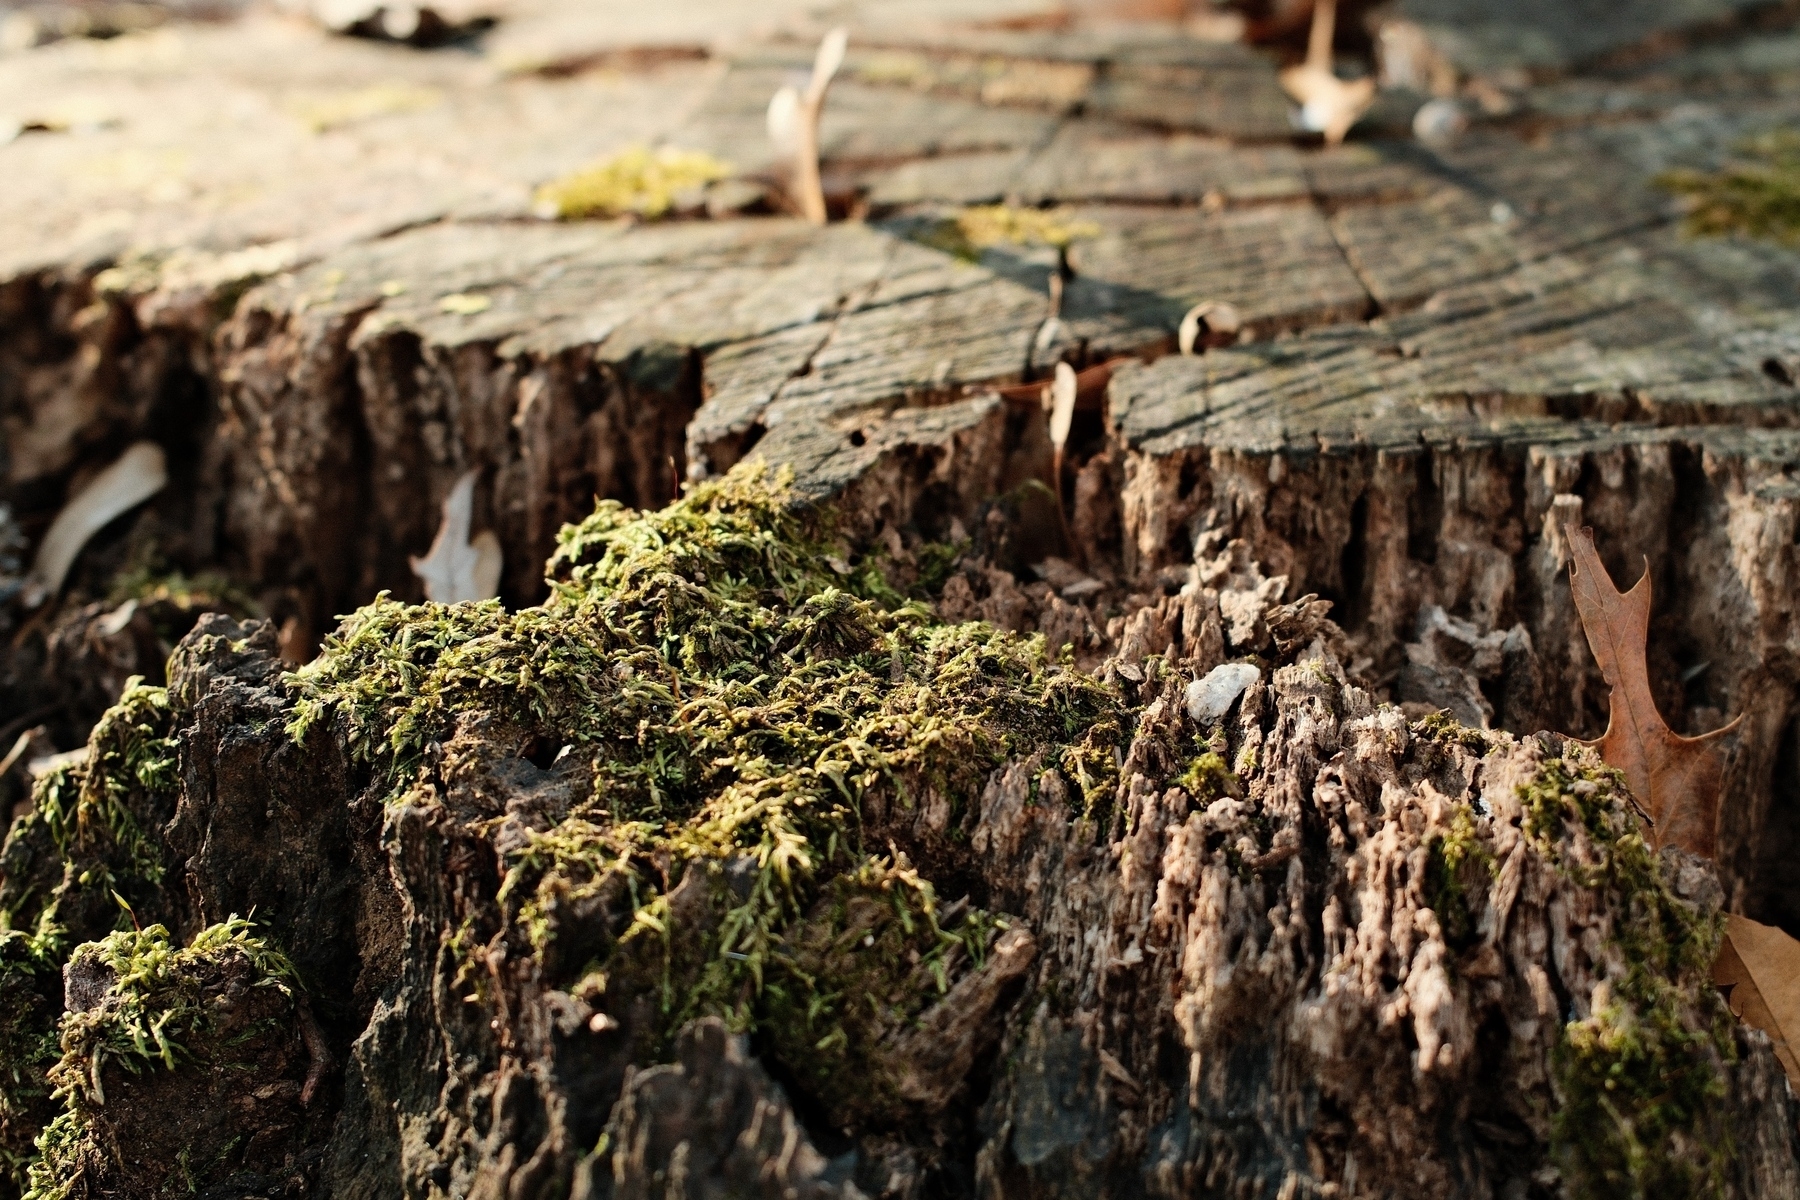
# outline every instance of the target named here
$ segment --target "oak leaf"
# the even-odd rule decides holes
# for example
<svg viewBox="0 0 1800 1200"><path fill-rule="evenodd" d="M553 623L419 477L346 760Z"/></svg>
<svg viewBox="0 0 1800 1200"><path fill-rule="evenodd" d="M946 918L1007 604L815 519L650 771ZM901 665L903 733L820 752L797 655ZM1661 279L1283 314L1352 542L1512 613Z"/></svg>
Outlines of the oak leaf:
<svg viewBox="0 0 1800 1200"><path fill-rule="evenodd" d="M1800 943L1782 931L1734 914L1728 914L1726 936L1713 969L1713 983L1725 991L1730 1010L1745 1022L1768 1033L1774 1044L1774 1051L1790 1080L1800 1087L1800 1058L1795 1040L1800 1038Z"/></svg>
<svg viewBox="0 0 1800 1200"><path fill-rule="evenodd" d="M1714 858L1723 766L1718 742L1743 719L1695 739L1671 732L1657 711L1650 691L1645 654L1651 601L1648 569L1628 593L1620 595L1594 549L1592 530L1584 527L1572 536L1571 587L1588 642L1611 689L1608 729L1597 744L1604 761L1619 769L1652 820L1652 845L1657 849L1672 845L1707 858ZM1731 1011L1746 1023L1768 1034L1791 1083L1800 1089L1800 943L1782 931L1729 913L1725 935L1713 971L1714 984L1726 992Z"/></svg>
<svg viewBox="0 0 1800 1200"><path fill-rule="evenodd" d="M1624 773L1626 782L1651 819L1651 844L1656 850L1671 845L1712 860L1716 854L1716 834L1723 769L1719 742L1736 728L1742 716L1723 728L1692 739L1673 733L1658 712L1651 692L1645 654L1651 605L1651 588L1648 569L1630 591L1620 595L1594 549L1592 529L1582 528L1572 536L1571 587L1587 640L1610 689L1608 728L1596 744L1604 760Z"/></svg>

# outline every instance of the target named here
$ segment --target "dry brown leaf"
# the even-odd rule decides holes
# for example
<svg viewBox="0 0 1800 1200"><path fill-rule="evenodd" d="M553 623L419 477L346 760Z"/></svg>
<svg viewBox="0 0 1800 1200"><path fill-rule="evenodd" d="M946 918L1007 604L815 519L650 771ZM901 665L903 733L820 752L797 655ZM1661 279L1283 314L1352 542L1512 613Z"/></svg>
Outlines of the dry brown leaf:
<svg viewBox="0 0 1800 1200"><path fill-rule="evenodd" d="M1795 1088L1800 1090L1800 1058L1795 1051L1800 1044L1800 943L1782 931L1730 913L1725 940L1713 970L1713 983L1726 993L1728 1005L1741 1020L1769 1034L1779 1060Z"/></svg>
<svg viewBox="0 0 1800 1200"><path fill-rule="evenodd" d="M445 499L440 528L426 557L410 559L413 572L422 579L428 600L445 604L489 599L498 595L502 563L501 549L497 538L490 530L470 538L476 472L472 470L459 479Z"/></svg>
<svg viewBox="0 0 1800 1200"><path fill-rule="evenodd" d="M1077 372L1075 412L1102 411L1112 372L1118 364L1129 360L1126 356L1108 360ZM1005 400L1015 405L1050 408L1051 403L1049 382L1039 381L1028 383L1000 385L993 389Z"/></svg>
<svg viewBox="0 0 1800 1200"><path fill-rule="evenodd" d="M1571 589L1590 647L1610 688L1608 728L1596 744L1605 761L1620 770L1652 822L1652 847L1673 845L1709 859L1715 857L1718 810L1723 771L1720 742L1742 719L1694 739L1673 733L1658 712L1651 692L1645 655L1651 604L1651 586L1647 570L1629 592L1620 595L1594 549L1592 530L1585 527L1572 535Z"/></svg>
<svg viewBox="0 0 1800 1200"><path fill-rule="evenodd" d="M26 579L22 599L27 606L35 607L56 596L76 558L89 539L116 518L158 493L168 482L164 452L155 443L139 442L128 448L120 458L96 475L57 515L43 539Z"/></svg>

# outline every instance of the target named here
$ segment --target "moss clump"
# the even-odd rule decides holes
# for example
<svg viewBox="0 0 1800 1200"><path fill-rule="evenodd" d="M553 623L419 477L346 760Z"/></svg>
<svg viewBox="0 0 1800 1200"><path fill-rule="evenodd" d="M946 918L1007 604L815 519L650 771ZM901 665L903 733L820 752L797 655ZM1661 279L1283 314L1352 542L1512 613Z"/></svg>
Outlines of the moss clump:
<svg viewBox="0 0 1800 1200"><path fill-rule="evenodd" d="M914 553L917 569L917 576L913 593L920 598L935 598L940 595L958 563L971 546L971 542L967 539L954 542L931 542L921 545Z"/></svg>
<svg viewBox="0 0 1800 1200"><path fill-rule="evenodd" d="M1589 1017L1568 1023L1552 1060L1559 1107L1553 1122L1552 1151L1576 1197L1640 1197L1723 1195L1731 1145L1718 1105L1725 1093L1724 1069L1735 1057L1732 1017L1710 982L1722 931L1722 918L1702 912L1672 893L1642 833L1619 775L1609 767L1566 757L1544 761L1536 778L1518 790L1526 811L1525 829L1549 859L1578 884L1604 892L1616 913L1612 936L1626 968L1624 976L1604 982L1592 999Z"/></svg>
<svg viewBox="0 0 1800 1200"><path fill-rule="evenodd" d="M1776 130L1743 141L1737 148L1739 157L1714 174L1687 170L1666 172L1657 179L1664 188L1687 198L1690 206L1686 221L1687 232L1701 236L1739 233L1792 246L1800 246L1800 134L1790 130Z"/></svg>
<svg viewBox="0 0 1800 1200"><path fill-rule="evenodd" d="M1447 710L1438 710L1424 716L1411 726L1413 736L1446 744L1456 744L1484 755L1491 749L1490 741L1482 731L1463 725Z"/></svg>
<svg viewBox="0 0 1800 1200"><path fill-rule="evenodd" d="M1494 856L1479 836L1472 808L1460 804L1453 813L1449 832L1433 836L1428 843L1426 890L1427 901L1438 917L1448 943L1459 951L1472 944L1476 929L1469 902L1471 892L1484 886L1493 876Z"/></svg>
<svg viewBox="0 0 1800 1200"><path fill-rule="evenodd" d="M747 467L697 487L662 512L638 514L609 501L562 535L548 571L554 594L543 606L508 614L497 603L405 606L383 598L349 618L316 661L287 678L297 694L293 736L331 719L359 758L385 775L396 797L420 781L427 746L447 740L459 720L483 713L541 744L567 746L592 772L593 790L559 825L511 856L502 909L506 926L560 976L644 980L660 946L662 1010L669 1034L684 1016L718 1012L743 1029L754 1024L767 966L784 932L835 878L866 868L886 838L865 846L864 814L871 800L901 811L935 799L959 814L998 766L1032 752L1066 775L1087 810L1109 802L1130 717L1119 694L1045 654L1043 642L978 624L948 625L874 581L861 563L843 563L830 512L799 503L787 478ZM687 885L719 908L716 922L672 921L675 892ZM672 941L674 924L705 942L696 948Z"/></svg>
<svg viewBox="0 0 1800 1200"><path fill-rule="evenodd" d="M1241 798L1244 794L1242 782L1238 775L1232 772L1221 754L1210 749L1192 759L1176 782L1203 805L1224 797Z"/></svg>
<svg viewBox="0 0 1800 1200"><path fill-rule="evenodd" d="M1006 918L963 907L952 915L940 909L933 887L902 857L874 859L832 881L810 913L790 928L772 958L763 1000L765 1034L775 1058L807 1085L840 1125L905 1120L907 1100L894 1062L909 1059L896 1045L916 1029L920 1017L948 991L953 973L981 965Z"/></svg>
<svg viewBox="0 0 1800 1200"><path fill-rule="evenodd" d="M25 1187L27 1169L34 1156L33 1143L39 1131L55 1113L47 1072L59 1056L56 1026L60 1003L61 980L58 963L43 944L19 931L0 932L0 1191L9 1181L14 1195Z"/></svg>
<svg viewBox="0 0 1800 1200"><path fill-rule="evenodd" d="M90 735L86 760L44 775L34 789L32 811L15 823L0 853L0 930L21 930L46 948L96 938L126 919L123 907L154 904L166 869L162 849L151 833L172 814L177 785L177 744L167 690L130 678L118 703L104 714Z"/></svg>
<svg viewBox="0 0 1800 1200"><path fill-rule="evenodd" d="M221 572L203 571L191 575L168 566L152 554L143 555L112 580L107 602L117 605L133 600L148 611L159 636L171 642L188 632L200 612L223 612L240 617L260 615L260 608L249 594Z"/></svg>
<svg viewBox="0 0 1800 1200"><path fill-rule="evenodd" d="M235 918L202 931L187 947L177 946L162 926L118 932L76 949L67 968L72 988L90 992L61 1022L60 1057L47 1075L64 1107L38 1138L39 1160L30 1167L27 1200L64 1200L78 1181L101 1195L128 1169L134 1194L174 1195L199 1189L241 1165L240 1137L207 1121L205 1104L188 1111L161 1109L153 1102L227 1097L245 1129L262 1125L255 1092L280 1093L267 1087L298 1061L294 1008L298 984L286 955L252 933L248 922ZM179 1070L188 1075L130 1095L135 1080ZM107 1103L107 1082L129 1094ZM197 1115L202 1127L188 1131L183 1122ZM118 1160L129 1151L130 1168Z"/></svg>
<svg viewBox="0 0 1800 1200"><path fill-rule="evenodd" d="M1024 208L1003 204L967 207L953 217L940 221L920 236L923 243L970 262L978 260L983 250L1000 246L1047 247L1064 254L1075 241L1096 238L1103 232L1097 223L1070 217L1061 211Z"/></svg>
<svg viewBox="0 0 1800 1200"><path fill-rule="evenodd" d="M154 832L172 815L177 788L177 744L167 691L133 678L90 734L87 759L40 777L34 789L31 812L15 821L0 852L0 1179L9 1171L19 1181L42 1124L55 1112L44 1073L58 1057L56 1024L61 1008L63 963L72 945L101 937L132 920L131 912L157 912L166 860Z"/></svg>
<svg viewBox="0 0 1800 1200"><path fill-rule="evenodd" d="M172 801L177 787L177 746L167 688L146 686L139 676L128 679L118 703L106 711L89 736L87 761L40 795L35 808L64 858L104 843L112 852L107 872L158 885L165 871L160 849L145 831L147 819L155 819L144 802L147 797ZM70 806L65 785L80 776Z"/></svg>
<svg viewBox="0 0 1800 1200"><path fill-rule="evenodd" d="M633 146L608 159L538 187L534 195L534 209L542 216L568 220L599 216L635 215L647 219L658 219L673 209L684 193L693 193L711 183L731 176L732 166L705 153L664 148L653 152L645 146Z"/></svg>

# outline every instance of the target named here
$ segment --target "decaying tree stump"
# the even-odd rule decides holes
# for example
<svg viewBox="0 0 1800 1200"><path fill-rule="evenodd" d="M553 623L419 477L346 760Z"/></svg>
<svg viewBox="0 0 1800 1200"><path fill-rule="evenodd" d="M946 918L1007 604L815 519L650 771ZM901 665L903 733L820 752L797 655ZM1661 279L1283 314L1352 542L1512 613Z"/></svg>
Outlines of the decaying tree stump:
<svg viewBox="0 0 1800 1200"><path fill-rule="evenodd" d="M267 11L88 13L163 27L0 54L0 387L0 796L13 817L0 854L0 1197L1118 1197L1786 1197L1800 1194L1800 1110L1764 1036L1736 1025L1709 980L1724 911L1800 930L1800 618L1800 254L1746 237L1690 238L1660 171L1718 169L1743 135L1792 124L1797 46L1786 10L1734 1L1516 7L1510 42L1483 5L1407 0L1368 13L1384 93L1345 147L1295 135L1273 50L1021 0L839 6L852 46L820 129L830 225L783 217L765 108L827 26L803 7L458 3L324 13L349 38ZM1630 796L1578 737L1601 731L1605 696L1566 587L1569 526L1589 524L1616 579L1655 582L1649 669L1659 708L1686 731L1746 715L1728 767L1716 865L1646 850ZM645 147L680 149L718 167L656 219L540 220L537 186ZM22 583L56 511L130 444L161 448L169 486L93 538L48 603L28 608ZM445 495L474 473L472 519L504 552L499 600L432 607L408 562L431 545ZM1086 379L1064 453L1054 457L1038 392L1061 362ZM32 41L79 29L67 6L36 5ZM1412 133L1430 97L1469 127Z"/></svg>
<svg viewBox="0 0 1800 1200"><path fill-rule="evenodd" d="M1738 1028L1709 982L1724 896L1708 863L1647 849L1628 796L1588 749L1550 734L1519 739L1377 705L1341 668L1346 640L1315 601L1245 609L1246 593L1185 586L1163 654L1112 658L1099 680L1043 658L1043 642L926 616L860 553L832 566L827 517L743 468L655 516L605 508L564 538L548 609L376 607L361 613L306 671L283 675L269 624L207 616L176 652L168 690L140 688L101 725L88 762L56 773L7 843L7 910L20 927L61 920L71 940L104 931L109 883L180 941L217 942L219 922L248 911L289 957L270 977L306 980L305 1010L267 1018L326 1072L311 1119L272 1118L261 1160L235 1142L195 1169L198 1186L337 1195L1010 1195L1688 1194L1786 1196L1800 1182L1788 1088L1764 1036ZM81 1162L149 1163L166 1130L110 1119L136 1069L185 1081L219 1060L204 1023L163 1063L115 1030L119 1011L152 1028L190 1011L122 971L90 977L66 970L69 1011L93 1012L118 1061L87 1054L67 1031L50 1079L82 1081L32 1182L42 1194L106 1185ZM13 933L10 986L55 993L55 966ZM1221 692L1213 672L1227 654L1256 665ZM52 1003L15 1018L19 1039L48 1030ZM146 1165L127 1194L156 1194L173 1176Z"/></svg>

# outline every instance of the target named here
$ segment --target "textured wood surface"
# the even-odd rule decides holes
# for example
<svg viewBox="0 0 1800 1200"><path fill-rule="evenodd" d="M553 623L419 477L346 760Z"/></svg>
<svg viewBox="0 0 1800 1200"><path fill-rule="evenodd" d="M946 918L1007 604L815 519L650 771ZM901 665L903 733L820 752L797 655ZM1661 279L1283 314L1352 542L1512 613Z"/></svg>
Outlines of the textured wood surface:
<svg viewBox="0 0 1800 1200"><path fill-rule="evenodd" d="M255 503L228 505L227 535L254 561L278 562L317 509L299 498L334 452L389 516L382 544L320 614L376 585L410 586L402 568L441 492L471 465L496 469L495 520L514 529L521 589L555 526L594 491L659 502L676 477L721 469L750 452L816 463L832 438L852 462L896 414L1043 377L1055 360L1168 355L1184 312L1202 301L1231 305L1240 327L1200 361L1163 360L1120 376L1111 419L1126 448L1379 441L1493 426L1514 442L1587 436L1601 427L1792 423L1797 259L1774 247L1683 240L1659 169L1716 163L1738 136L1789 119L1800 52L1784 33L1699 45L1604 79L1573 75L1522 93L1522 106L1436 148L1379 135L1325 152L1292 135L1271 54L1198 41L1172 27L1047 25L928 7L845 10L859 36L827 108L823 131L826 184L866 218L819 229L769 215L650 224L537 222L528 216L535 185L635 143L705 150L732 164L736 204L755 204L776 165L763 125L768 95L810 62L811 17L773 8L756 20L681 6L601 28L547 4L504 11L495 33L467 50L426 51L328 36L301 22L261 16L98 43L67 41L16 58L0 83L0 109L45 126L0 146L8 177L0 267L21 299L54 279L107 288L139 336L190 345L240 405L229 454ZM107 400L110 376L71 351L24 350L1 408L16 482L60 479L80 447L126 436L148 402ZM964 203L1041 205L1079 235L1066 252L1002 242L958 258L943 237ZM340 408L367 427L276 450L314 378L340 380ZM521 45L565 21L564 54L524 71ZM351 462L363 442L418 466L392 481ZM41 398L73 378L85 401L44 408ZM503 431L529 427L558 443L547 456ZM1678 32L1691 11L1632 16ZM144 366L130 375L149 397L161 386ZM626 454L618 439L669 427ZM648 404L667 418L618 423Z"/></svg>
<svg viewBox="0 0 1800 1200"><path fill-rule="evenodd" d="M297 5L97 41L70 39L0 58L0 592L69 494L133 440L166 446L172 486L91 544L58 604L34 615L0 604L0 750L40 719L55 750L76 746L128 676L164 670L162 626L198 613L117 598L137 566L226 573L274 625L206 644L264 681L379 591L420 598L408 560L431 545L445 493L475 472L473 527L499 536L506 606L537 601L558 529L606 497L649 508L746 458L792 469L801 494L837 502L843 536L921 572L937 544L961 547L939 614L1035 634L1149 702L1152 655L1199 675L1228 654L1263 665L1227 748L1256 799L1190 800L1173 781L1198 746L1175 681L1126 765L1116 830L1068 821L1032 765L998 774L959 819L995 897L1036 937L1042 967L991 1077L992 1105L949 1141L841 1142L816 1116L767 1102L801 1176L860 1160L866 1196L1198 1194L1216 1185L1291 1197L1352 1193L1351 1145L1365 1192L1534 1196L1546 1126L1464 1119L1494 1081L1494 1029L1544 1060L1568 1011L1604 1003L1582 958L1552 995L1545 944L1589 945L1592 896L1553 873L1499 878L1501 955L1451 959L1420 869L1481 794L1486 831L1523 855L1513 786L1556 749L1531 731L1600 732L1604 693L1567 595L1565 526L1587 523L1620 584L1653 573L1652 688L1672 725L1689 732L1746 716L1727 776L1719 877L1729 907L1800 932L1800 618L1800 253L1743 238L1689 239L1659 171L1719 166L1742 137L1800 120L1800 36L1730 0L1502 5L1412 0L1389 6L1441 60L1470 129L1428 145L1409 132L1429 87L1392 87L1343 147L1299 133L1277 80L1282 50L1205 42L1185 27L1037 0L849 0L836 5L453 0L445 18L494 28L435 49L332 35ZM494 1195L610 1194L593 1147L618 1087L564 1105L564 1062L546 1054L469 1068L473 1092L422 1073L395 1006L361 1043L400 1091L351 1096L344 1168L374 1194L465 1187L433 1146L465 1144ZM269 814L348 804L346 763L296 769L277 690L222 660L182 682L219 714L182 744L185 765L226 744L254 767L181 811L265 829ZM536 188L634 146L709 152L729 174L664 221L540 219ZM839 21L852 37L821 128L830 225L783 216L766 106ZM1750 1048L1728 1101L1746 1116L1734 1195L1791 1195L1794 1157L1779 1076ZM386 806L368 795L369 879L389 878L375 828L392 816L395 863L442 883L424 805ZM1483 760L1374 699L1515 731L1521 740ZM539 1041L601 1035L589 1012L533 992L519 1007ZM1065 361L1084 379L1068 442L1052 451L1040 389ZM486 825L448 873L487 897L507 854ZM672 1075L635 1075L617 1129L648 1129ZM515 1028L458 1002L440 1013L498 1056ZM783 1093L734 1049L727 1083L759 1103ZM657 1165L619 1141L615 1180L646 1179ZM1209 303L1194 356L1176 353L1184 314ZM938 819L931 803L889 813L904 838ZM1410 1024L1395 1006L1436 979ZM985 225L1047 235L966 240ZM581 1111L580 1137L542 1133ZM406 953L439 954L438 925ZM1421 1067L1425 1040L1454 1052Z"/></svg>

